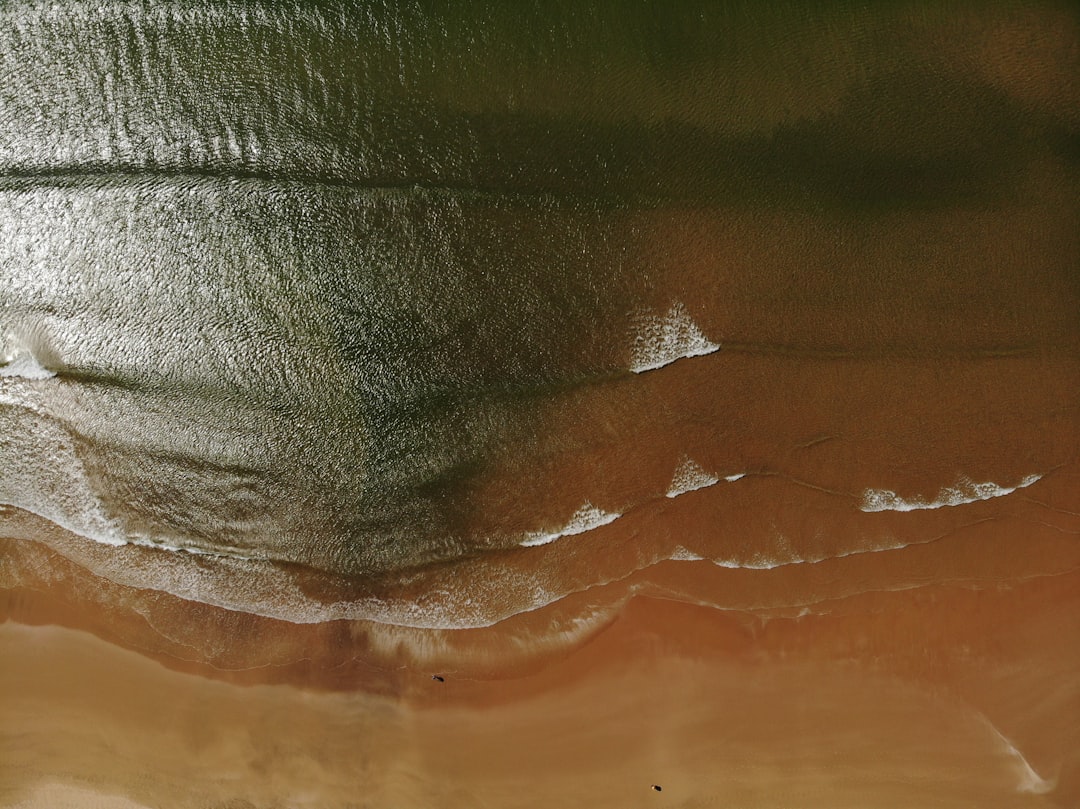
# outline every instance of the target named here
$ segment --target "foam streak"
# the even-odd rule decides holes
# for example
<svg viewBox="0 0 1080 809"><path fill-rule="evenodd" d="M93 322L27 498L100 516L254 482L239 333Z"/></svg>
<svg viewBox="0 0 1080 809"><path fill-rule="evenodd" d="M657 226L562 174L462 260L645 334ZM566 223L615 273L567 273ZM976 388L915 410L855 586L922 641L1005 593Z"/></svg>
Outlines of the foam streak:
<svg viewBox="0 0 1080 809"><path fill-rule="evenodd" d="M1023 488L1029 487L1041 479L1043 475L1029 475L1014 487L1005 487L993 482L977 483L965 478L955 486L942 489L932 501L922 498L905 500L892 491L881 489L867 489L864 493L860 509L865 512L897 511L902 512L957 506L1005 496Z"/></svg>
<svg viewBox="0 0 1080 809"><path fill-rule="evenodd" d="M621 514L613 512L606 512L586 502L573 516L564 527L555 532L536 532L527 534L525 539L519 544L524 547L529 547L547 544L565 536L581 534L610 523L619 518Z"/></svg>

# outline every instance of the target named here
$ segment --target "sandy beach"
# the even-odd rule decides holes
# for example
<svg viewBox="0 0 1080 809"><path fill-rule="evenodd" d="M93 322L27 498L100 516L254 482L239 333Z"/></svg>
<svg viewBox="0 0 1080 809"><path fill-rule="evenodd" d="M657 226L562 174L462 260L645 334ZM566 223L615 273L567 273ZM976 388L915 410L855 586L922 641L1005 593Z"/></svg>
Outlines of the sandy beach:
<svg viewBox="0 0 1080 809"><path fill-rule="evenodd" d="M249 2L23 3L0 10L0 805L17 809L486 809L667 807L745 809L1070 808L1080 806L1080 21L1067 3L833 4L454 4Z"/></svg>
<svg viewBox="0 0 1080 809"><path fill-rule="evenodd" d="M212 677L184 674L80 631L6 623L0 633L4 651L2 722L13 743L3 765L3 803L10 806L542 806L709 806L730 802L767 808L789 800L801 806L1070 806L1077 794L1077 735L1076 636L1080 578L1073 572L984 591L945 585L849 598L824 615L754 621L665 600L637 599L581 649L531 675L487 681L446 673L441 683L416 668L400 674L395 696L279 685L237 685Z"/></svg>

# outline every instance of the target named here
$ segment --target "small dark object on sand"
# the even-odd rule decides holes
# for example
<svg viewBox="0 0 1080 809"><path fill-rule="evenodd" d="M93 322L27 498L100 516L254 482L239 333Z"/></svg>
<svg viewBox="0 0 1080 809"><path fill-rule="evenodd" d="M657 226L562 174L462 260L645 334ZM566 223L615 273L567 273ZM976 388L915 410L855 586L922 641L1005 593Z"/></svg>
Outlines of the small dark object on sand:
<svg viewBox="0 0 1080 809"><path fill-rule="evenodd" d="M654 784L653 783L652 788L653 790L658 792L662 791L662 787L660 785Z"/></svg>
<svg viewBox="0 0 1080 809"><path fill-rule="evenodd" d="M439 675L432 675L432 680L434 680L440 682L445 682L445 678Z"/></svg>

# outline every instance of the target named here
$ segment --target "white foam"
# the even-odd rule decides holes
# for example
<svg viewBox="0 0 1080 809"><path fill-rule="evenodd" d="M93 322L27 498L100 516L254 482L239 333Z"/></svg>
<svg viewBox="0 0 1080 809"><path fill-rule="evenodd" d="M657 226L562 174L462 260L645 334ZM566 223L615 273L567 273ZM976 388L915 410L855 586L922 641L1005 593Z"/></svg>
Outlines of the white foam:
<svg viewBox="0 0 1080 809"><path fill-rule="evenodd" d="M1032 485L1043 477L1035 474L1025 477L1017 486L1005 487L993 482L976 483L966 478L961 479L956 486L943 488L932 501L920 497L912 500L905 500L895 493L885 489L867 489L864 493L860 509L865 512L897 511L902 512L957 506L1004 496Z"/></svg>
<svg viewBox="0 0 1080 809"><path fill-rule="evenodd" d="M827 555L801 557L796 554L786 539L781 537L778 543L789 553L785 558L771 557L760 551L751 556L743 556L739 558L709 557L700 555L679 544L666 559L672 561L707 561L715 566L730 569L764 570L801 565L809 565L863 554L887 552L908 547L908 543L895 540L874 547L856 548Z"/></svg>
<svg viewBox="0 0 1080 809"><path fill-rule="evenodd" d="M646 315L641 317L633 342L630 370L639 373L663 367L680 359L710 354L720 349L720 345L710 341L693 321L681 303L675 303L664 316Z"/></svg>
<svg viewBox="0 0 1080 809"><path fill-rule="evenodd" d="M669 558L670 561L706 561L706 558L680 545L674 549Z"/></svg>
<svg viewBox="0 0 1080 809"><path fill-rule="evenodd" d="M623 515L616 512L606 512L586 502L570 519L565 526L554 532L534 532L526 534L526 538L518 544L524 547L529 547L547 544L565 536L580 534L590 531L614 521Z"/></svg>
<svg viewBox="0 0 1080 809"><path fill-rule="evenodd" d="M62 423L43 412L32 391L11 386L0 390L0 456L6 460L0 480L0 503L35 514L65 529L104 545L119 546L127 543L117 523L108 516L93 491L72 437ZM44 457L48 461L44 463L37 459Z"/></svg>
<svg viewBox="0 0 1080 809"><path fill-rule="evenodd" d="M666 494L667 498L674 498L686 493L702 489L713 485L719 482L720 478L706 471L693 460L686 458L676 470L669 488Z"/></svg>
<svg viewBox="0 0 1080 809"><path fill-rule="evenodd" d="M260 562L268 561L268 557L264 554L254 554L238 548L216 544L213 550L203 548L193 545L178 545L166 540L143 535L137 536L125 535L121 541L104 543L114 545L132 545L171 553L188 554L199 556L211 557L219 559L227 558L239 561Z"/></svg>
<svg viewBox="0 0 1080 809"><path fill-rule="evenodd" d="M42 363L40 356L43 352L48 355L47 340L40 324L21 324L17 329L4 333L0 345L0 377L17 378L36 380L45 379L55 376L54 372L47 369Z"/></svg>
<svg viewBox="0 0 1080 809"><path fill-rule="evenodd" d="M20 378L34 380L48 379L55 376L55 373L43 367L34 355L27 351L21 351L17 353L0 358L0 377Z"/></svg>
<svg viewBox="0 0 1080 809"><path fill-rule="evenodd" d="M682 462L673 475L672 481L665 496L672 499L684 494L714 485L722 480L728 482L734 482L746 477L746 473L733 474L721 477L708 472L690 458L684 458Z"/></svg>

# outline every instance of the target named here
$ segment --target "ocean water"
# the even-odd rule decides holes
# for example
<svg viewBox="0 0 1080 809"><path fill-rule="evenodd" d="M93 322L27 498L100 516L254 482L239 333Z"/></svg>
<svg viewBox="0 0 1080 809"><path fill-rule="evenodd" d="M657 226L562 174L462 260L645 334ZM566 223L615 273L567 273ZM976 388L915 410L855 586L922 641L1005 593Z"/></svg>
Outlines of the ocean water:
<svg viewBox="0 0 1080 809"><path fill-rule="evenodd" d="M8 2L0 12L0 574L5 616L29 623L79 624L79 610L104 616L91 630L123 646L225 670L310 663L296 679L358 689L403 666L438 667L485 677L581 650L649 598L755 625L886 610L930 586L991 592L1075 573L1080 447L1080 90L1076 12L1060 4L530 3ZM1048 761L1077 795L1061 733L1036 739L1034 765L989 718L995 750L1020 773L1021 794L1053 794ZM381 675L347 668L361 658ZM1076 673L1069 656L1052 677Z"/></svg>

